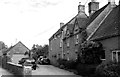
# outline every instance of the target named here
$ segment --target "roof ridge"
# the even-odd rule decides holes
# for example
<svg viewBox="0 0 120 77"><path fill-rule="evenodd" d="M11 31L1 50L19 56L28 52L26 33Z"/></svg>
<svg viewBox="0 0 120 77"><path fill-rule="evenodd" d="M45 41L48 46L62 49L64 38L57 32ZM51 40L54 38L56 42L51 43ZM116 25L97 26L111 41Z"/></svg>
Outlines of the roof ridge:
<svg viewBox="0 0 120 77"><path fill-rule="evenodd" d="M20 43L29 50L31 50L29 48L24 45L20 40L19 42L15 44L15 45L10 47L8 50L8 52L18 44Z"/></svg>
<svg viewBox="0 0 120 77"><path fill-rule="evenodd" d="M106 19L113 9L111 9L108 13L103 19L98 26L92 33L90 36L90 37L87 38L88 41L95 33L99 28L105 19Z"/></svg>

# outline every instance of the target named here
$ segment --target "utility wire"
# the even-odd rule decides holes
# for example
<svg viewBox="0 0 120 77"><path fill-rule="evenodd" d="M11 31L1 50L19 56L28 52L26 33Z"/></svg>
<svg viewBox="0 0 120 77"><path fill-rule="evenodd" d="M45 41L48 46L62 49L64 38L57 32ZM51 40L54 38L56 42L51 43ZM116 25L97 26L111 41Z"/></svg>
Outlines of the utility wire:
<svg viewBox="0 0 120 77"><path fill-rule="evenodd" d="M48 32L58 26L54 26L50 27L50 28L45 30L41 32L34 36L36 37Z"/></svg>

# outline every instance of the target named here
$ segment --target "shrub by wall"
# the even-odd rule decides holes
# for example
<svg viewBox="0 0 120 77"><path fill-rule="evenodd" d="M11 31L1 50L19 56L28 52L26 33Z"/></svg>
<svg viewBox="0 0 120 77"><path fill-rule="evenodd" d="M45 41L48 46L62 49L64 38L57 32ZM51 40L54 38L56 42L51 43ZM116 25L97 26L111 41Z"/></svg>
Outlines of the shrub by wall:
<svg viewBox="0 0 120 77"><path fill-rule="evenodd" d="M80 63L78 64L76 69L79 75L85 76L89 76L95 73L95 72L97 65L98 64L90 64L92 65L88 64L90 65L86 64L82 64Z"/></svg>
<svg viewBox="0 0 120 77"><path fill-rule="evenodd" d="M104 77L116 77L120 76L120 63L108 62L109 63L101 64L96 68L96 71L95 76Z"/></svg>
<svg viewBox="0 0 120 77"><path fill-rule="evenodd" d="M78 63L76 62L78 61L69 60L63 59L59 59L57 60L59 64L60 69L61 68L68 69L75 69Z"/></svg>

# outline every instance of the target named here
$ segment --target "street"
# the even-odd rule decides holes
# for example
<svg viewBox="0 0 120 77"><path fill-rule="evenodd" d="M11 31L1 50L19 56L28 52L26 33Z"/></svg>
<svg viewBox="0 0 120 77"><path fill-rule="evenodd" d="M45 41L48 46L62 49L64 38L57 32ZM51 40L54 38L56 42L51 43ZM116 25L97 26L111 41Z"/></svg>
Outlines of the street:
<svg viewBox="0 0 120 77"><path fill-rule="evenodd" d="M57 67L55 67L51 65L38 65L38 68L36 70L32 70L32 77L37 76L39 77L40 75L43 76L50 76L48 77L53 76L58 76L56 77L60 76L65 77L63 76L67 77L65 76L74 77L72 76L76 77L80 77L82 76L78 76L76 75L72 72L67 71L62 69L60 69ZM4 69L0 67L0 76L4 77L5 76L6 77L6 76L9 77L13 77L13 74L10 73ZM3 75L4 75L4 76L3 76Z"/></svg>
<svg viewBox="0 0 120 77"><path fill-rule="evenodd" d="M54 76L52 75L56 76L54 75L59 76L66 76L64 77L69 76L73 76L77 77L75 76L80 77L82 76L78 76L76 75L72 72L67 71L59 68L57 67L55 67L51 65L37 65L40 67L38 68L37 69L32 71L32 75L34 76L35 75L48 75L52 76L50 75Z"/></svg>

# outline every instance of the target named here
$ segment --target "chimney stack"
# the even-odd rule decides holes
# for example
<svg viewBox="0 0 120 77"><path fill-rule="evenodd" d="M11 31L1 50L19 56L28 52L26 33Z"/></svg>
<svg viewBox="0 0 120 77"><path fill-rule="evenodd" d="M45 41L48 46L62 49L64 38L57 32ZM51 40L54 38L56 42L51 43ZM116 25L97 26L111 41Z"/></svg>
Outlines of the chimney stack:
<svg viewBox="0 0 120 77"><path fill-rule="evenodd" d="M116 0L108 0L108 3L110 3L112 8L114 8L116 6L115 1Z"/></svg>
<svg viewBox="0 0 120 77"><path fill-rule="evenodd" d="M99 2L96 2L96 0L90 0L92 1L88 3L89 8L88 6L89 15L92 15L95 11L99 10Z"/></svg>
<svg viewBox="0 0 120 77"><path fill-rule="evenodd" d="M62 21L60 24L60 28L65 25L64 24Z"/></svg>
<svg viewBox="0 0 120 77"><path fill-rule="evenodd" d="M79 2L78 9L78 13L82 13L81 12L85 13L85 5L81 5L81 2Z"/></svg>

